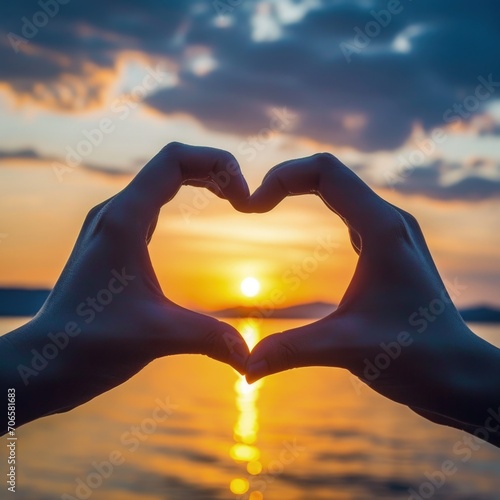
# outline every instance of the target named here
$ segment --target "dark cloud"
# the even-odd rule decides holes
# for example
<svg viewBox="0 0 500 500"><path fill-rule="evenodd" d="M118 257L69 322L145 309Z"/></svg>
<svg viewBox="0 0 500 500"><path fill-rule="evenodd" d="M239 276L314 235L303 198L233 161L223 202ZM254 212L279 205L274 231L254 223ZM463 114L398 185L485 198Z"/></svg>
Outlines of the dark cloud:
<svg viewBox="0 0 500 500"><path fill-rule="evenodd" d="M112 82L112 73L116 70L118 57L124 51L136 51L149 56L160 55L164 57L174 53L178 49L173 49L173 36L188 17L192 2L148 0L141 2L111 0L107 2L92 0L86 2L74 1L61 5L55 0L13 2L0 8L0 82L5 82L16 95L33 99L60 110L80 110L102 102L104 93ZM41 7L41 3L48 6L48 12Z"/></svg>
<svg viewBox="0 0 500 500"><path fill-rule="evenodd" d="M146 101L154 108L167 113L185 111L209 127L226 132L246 132L265 126L267 119L266 110L273 106L286 106L299 117L293 133L337 145L347 145L366 151L396 148L407 139L415 122L429 130L451 119L468 119L473 113L458 115L453 106L474 95L480 76L500 83L500 61L495 53L500 43L500 4L492 2L477 4L444 1L437 6L430 2L401 2L403 8L377 36L369 39L365 49L356 44L354 27L364 31L367 23L375 20L369 9L356 2L323 2L323 7L312 11L301 21L283 27L283 35L278 40L254 43L249 32L241 28L247 20L242 14L231 27L221 30L212 25L195 26L187 41L201 43L212 48L218 67L209 75L197 76L187 70L181 73L181 84L175 88L162 90ZM348 64L342 49L344 43L356 48ZM409 53L395 50L399 38L409 45ZM472 102L474 113L483 110L485 101ZM374 10L379 11L387 6L387 2L373 2ZM445 116L445 112L450 108L454 111ZM498 89L493 87L492 98Z"/></svg>
<svg viewBox="0 0 500 500"><path fill-rule="evenodd" d="M500 123L493 123L487 127L479 129L479 135L482 136L487 136L485 137L491 136L500 137Z"/></svg>
<svg viewBox="0 0 500 500"><path fill-rule="evenodd" d="M448 201L452 200L459 201L472 202L495 198L500 198L500 164L496 166L496 175L486 175L480 171L484 164L481 160L477 159L466 169L459 165L438 160L426 166L416 168L411 171L406 172L404 178L390 184L392 188L399 192L410 195L419 195L434 199ZM458 172L458 179L451 182L446 182L445 175L453 171Z"/></svg>
<svg viewBox="0 0 500 500"><path fill-rule="evenodd" d="M38 152L30 148L15 150L10 151L0 150L0 160L11 159L22 159L33 160L42 159Z"/></svg>
<svg viewBox="0 0 500 500"><path fill-rule="evenodd" d="M67 172L74 168L66 163L63 159L57 157L44 155L35 150L30 148L15 150L0 150L0 166L12 166L8 160L27 160L32 164L37 162L46 164L49 163L56 169ZM129 175L137 173L146 162L139 160L128 166L117 166L82 162L79 167L92 171L112 176Z"/></svg>
<svg viewBox="0 0 500 500"><path fill-rule="evenodd" d="M493 0L474 2L463 0L420 1L401 0L399 12L387 17L387 1L360 2L324 0L293 23L281 22L276 4L285 0L269 0L269 18L278 24L281 35L256 43L252 36L254 16L260 2L248 0L233 8L229 23L218 18L211 1L102 1L91 0L84 2L72 1L59 7L59 12L29 40L30 50L14 51L7 36L9 32L22 35L23 16L30 20L40 8L39 2L9 2L8 12L0 17L0 78L16 92L37 99L37 85L44 84L49 90L39 96L42 101L49 92L51 105L70 110L78 102L83 106L101 101L105 80L91 77L100 71L114 71L118 56L124 51L134 51L171 61L179 68L179 85L163 89L146 98L145 104L165 114L180 113L189 114L211 130L244 134L255 133L269 124L269 109L285 107L298 116L291 133L335 145L347 145L365 151L397 148L405 141L417 122L428 130L441 125L451 118L467 120L500 95L500 87L493 86L489 99L478 100L471 111L461 114L445 112L474 94L480 77L500 82L500 29L500 2ZM210 53L217 65L210 71L194 71L188 61L200 46ZM69 75L81 78L87 91L84 99L77 91L63 93L56 84ZM380 33L376 36L366 36L374 30ZM346 61L346 46L351 53Z"/></svg>

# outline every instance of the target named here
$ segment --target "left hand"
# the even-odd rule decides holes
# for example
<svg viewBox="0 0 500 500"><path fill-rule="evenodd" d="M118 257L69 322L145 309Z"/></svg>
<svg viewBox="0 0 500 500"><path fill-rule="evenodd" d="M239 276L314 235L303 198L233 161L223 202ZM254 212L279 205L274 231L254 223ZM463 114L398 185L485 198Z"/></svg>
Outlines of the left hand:
<svg viewBox="0 0 500 500"><path fill-rule="evenodd" d="M243 373L248 353L247 345L234 328L213 318L190 311L170 301L163 293L152 266L147 247L154 231L160 208L172 198L183 184L208 187L236 207L241 207L249 196L248 187L233 156L223 150L172 143L163 148L139 173L123 191L92 209L88 214L69 260L47 301L34 319L19 329L0 338L9 366L3 365L1 372L9 374L7 384L18 388L18 415L20 424L41 416L70 409L124 382L157 357L185 353L204 354L228 364ZM33 363L34 350L44 358ZM175 266L175 254L171 258Z"/></svg>

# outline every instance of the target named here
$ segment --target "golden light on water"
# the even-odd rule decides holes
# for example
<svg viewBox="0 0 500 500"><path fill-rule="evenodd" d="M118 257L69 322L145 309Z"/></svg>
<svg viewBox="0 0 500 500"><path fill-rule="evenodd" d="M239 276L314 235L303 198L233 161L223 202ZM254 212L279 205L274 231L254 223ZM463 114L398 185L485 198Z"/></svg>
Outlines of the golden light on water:
<svg viewBox="0 0 500 500"><path fill-rule="evenodd" d="M230 489L232 493L238 494L242 494L248 491L249 485L249 484L248 480L240 478L236 478L231 481L230 485Z"/></svg>
<svg viewBox="0 0 500 500"><path fill-rule="evenodd" d="M235 383L236 403L239 413L238 418L234 426L234 443L230 450L230 456L236 462L246 464L245 471L250 477L257 475L263 470L260 461L260 451L257 445L258 432L259 428L257 403L262 380L249 385L242 375ZM257 344L260 338L260 332L254 320L245 320L238 329L251 350ZM251 485L248 479L236 478L230 482L230 491L236 494L244 493L250 489ZM256 500L263 498L262 492L252 491L249 498ZM246 486L245 491L239 491Z"/></svg>
<svg viewBox="0 0 500 500"><path fill-rule="evenodd" d="M262 470L262 464L258 461L252 461L247 464L247 470L249 474L254 475L258 475Z"/></svg>
<svg viewBox="0 0 500 500"><path fill-rule="evenodd" d="M263 495L260 491L254 491L250 494L249 499L250 500L263 500L264 496Z"/></svg>
<svg viewBox="0 0 500 500"><path fill-rule="evenodd" d="M251 445L257 440L258 424L258 414L256 404L258 397L258 390L262 383L259 381L250 386L243 377L235 382L235 389L237 394L236 403L239 413L239 417L234 428L234 434L235 440L246 445Z"/></svg>
<svg viewBox="0 0 500 500"><path fill-rule="evenodd" d="M232 446L230 453L231 457L236 461L254 461L260 459L260 453L257 447L245 444L237 443Z"/></svg>

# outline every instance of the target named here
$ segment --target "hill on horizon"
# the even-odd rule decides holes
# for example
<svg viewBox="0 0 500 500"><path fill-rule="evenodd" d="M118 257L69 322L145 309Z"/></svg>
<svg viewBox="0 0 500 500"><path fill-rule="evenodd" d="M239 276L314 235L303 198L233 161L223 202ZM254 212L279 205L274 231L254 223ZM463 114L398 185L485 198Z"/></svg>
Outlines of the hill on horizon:
<svg viewBox="0 0 500 500"><path fill-rule="evenodd" d="M331 313L336 309L337 305L332 303L320 302L312 302L281 308L277 308L272 311L266 310L265 308L256 306L239 306L208 312L212 315L223 318L242 318L246 317L292 319L319 319ZM465 322L493 323L500 323L500 308L496 308L488 305L487 304L458 309Z"/></svg>
<svg viewBox="0 0 500 500"><path fill-rule="evenodd" d="M338 305L331 303L317 301L308 303L299 304L271 310L257 306L238 306L212 311L204 312L222 318L242 318L249 317L287 319L318 319L332 313ZM44 289L0 288L0 317L29 317L35 315L48 297L50 290ZM500 308L488 305L478 305L459 309L465 322L500 323Z"/></svg>

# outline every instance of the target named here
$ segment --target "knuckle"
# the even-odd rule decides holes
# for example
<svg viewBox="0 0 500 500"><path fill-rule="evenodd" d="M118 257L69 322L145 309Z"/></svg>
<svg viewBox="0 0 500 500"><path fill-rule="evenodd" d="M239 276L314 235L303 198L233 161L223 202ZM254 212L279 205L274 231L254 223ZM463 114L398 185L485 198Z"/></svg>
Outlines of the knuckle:
<svg viewBox="0 0 500 500"><path fill-rule="evenodd" d="M397 210L389 206L388 207L388 211L381 219L374 229L376 230L377 238L381 239L385 241L396 242L400 241L403 242L411 242L411 230L409 221Z"/></svg>
<svg viewBox="0 0 500 500"><path fill-rule="evenodd" d="M85 219L84 226L88 226L92 224L98 217L103 208L103 204L99 204L91 208L88 212Z"/></svg>
<svg viewBox="0 0 500 500"><path fill-rule="evenodd" d="M217 161L219 169L228 173L232 175L239 170L239 165L237 160L233 154L225 150L219 150L217 156Z"/></svg>
<svg viewBox="0 0 500 500"><path fill-rule="evenodd" d="M120 207L113 203L109 203L105 206L104 206L96 216L95 221L95 231L113 237L122 237L127 234L130 229L130 222L124 211Z"/></svg>
<svg viewBox="0 0 500 500"><path fill-rule="evenodd" d="M410 213L400 209L400 212L404 219L406 223L409 227L410 229L420 231L420 226L418 221L415 216L414 216Z"/></svg>
<svg viewBox="0 0 500 500"><path fill-rule="evenodd" d="M395 210L391 210L386 216L383 223L382 228L389 236L398 236L405 232L407 228L404 219L400 213Z"/></svg>
<svg viewBox="0 0 500 500"><path fill-rule="evenodd" d="M223 162L226 164L227 163L235 162L236 160L235 156L230 152L226 150L221 149L220 151L219 149L219 153Z"/></svg>
<svg viewBox="0 0 500 500"><path fill-rule="evenodd" d="M316 170L317 179L316 180L316 186L317 190L321 190L322 182L331 182L331 178L332 174L336 172L338 168L343 167L342 163L338 158L332 154L327 152L321 152L314 155Z"/></svg>
<svg viewBox="0 0 500 500"><path fill-rule="evenodd" d="M290 190L282 175L282 171L275 171L269 178L269 179L273 185L274 184L276 189L284 196L288 194L289 194Z"/></svg>
<svg viewBox="0 0 500 500"><path fill-rule="evenodd" d="M113 238L118 237L122 237L130 231L130 224L123 210L121 210L117 201L117 195L91 208L86 215L82 228L82 234L86 238L93 238L101 235L109 235Z"/></svg>
<svg viewBox="0 0 500 500"><path fill-rule="evenodd" d="M211 319L207 325L207 330L203 337L202 343L204 347L205 354L211 357L219 358L231 350L232 343L232 339L230 338L230 334L221 332L221 323L217 320Z"/></svg>
<svg viewBox="0 0 500 500"><path fill-rule="evenodd" d="M278 361L278 367L281 369L285 369L295 367L297 363L298 354L298 350L294 344L289 341L285 339L280 339L278 342L279 349L276 351L280 353Z"/></svg>
<svg viewBox="0 0 500 500"><path fill-rule="evenodd" d="M216 355L219 350L218 335L214 329L210 329L204 336L203 343L205 347L205 351L207 355L212 356Z"/></svg>
<svg viewBox="0 0 500 500"><path fill-rule="evenodd" d="M178 154L180 150L185 146L181 143L176 141L172 141L166 145L161 149L161 154L170 155L174 155Z"/></svg>
<svg viewBox="0 0 500 500"><path fill-rule="evenodd" d="M321 153L316 153L313 157L316 163L320 170L326 169L330 169L334 166L338 165L339 161L337 157L332 154L328 152L319 152Z"/></svg>
<svg viewBox="0 0 500 500"><path fill-rule="evenodd" d="M317 160L323 162L329 162L337 160L337 159L334 155L329 152L319 152L312 156Z"/></svg>

